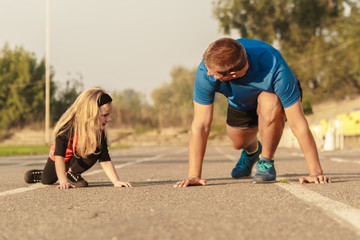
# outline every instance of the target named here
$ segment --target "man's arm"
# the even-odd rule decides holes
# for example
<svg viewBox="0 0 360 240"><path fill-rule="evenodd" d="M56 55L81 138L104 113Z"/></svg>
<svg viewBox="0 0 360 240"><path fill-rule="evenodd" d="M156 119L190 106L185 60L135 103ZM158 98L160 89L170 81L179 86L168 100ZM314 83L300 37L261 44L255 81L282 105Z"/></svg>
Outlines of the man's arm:
<svg viewBox="0 0 360 240"><path fill-rule="evenodd" d="M189 162L188 179L181 181L177 182L173 187L185 187L189 185L205 185L207 180L201 179L202 167L203 160L205 153L208 138L210 131L212 121L213 113L213 104L209 105L202 105L194 101L194 114L193 121L191 126L191 130L189 142Z"/></svg>
<svg viewBox="0 0 360 240"><path fill-rule="evenodd" d="M303 112L300 101L299 99L295 104L285 109L285 113L290 127L293 133L297 139L304 155L309 172L310 177L301 178L298 180L302 183L306 182L325 183L331 181L327 177L323 176L323 172L321 166L318 155L318 153L314 139L310 130L306 119Z"/></svg>

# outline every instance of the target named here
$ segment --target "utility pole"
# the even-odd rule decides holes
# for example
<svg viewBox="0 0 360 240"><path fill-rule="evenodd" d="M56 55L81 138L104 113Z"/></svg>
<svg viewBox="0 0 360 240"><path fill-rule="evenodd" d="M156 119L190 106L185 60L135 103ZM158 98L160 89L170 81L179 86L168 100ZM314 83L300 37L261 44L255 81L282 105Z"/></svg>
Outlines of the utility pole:
<svg viewBox="0 0 360 240"><path fill-rule="evenodd" d="M45 142L50 145L50 92L50 71L49 56L50 56L49 49L50 51L49 43L50 25L49 20L50 22L50 0L46 0L46 43L45 64L45 114Z"/></svg>

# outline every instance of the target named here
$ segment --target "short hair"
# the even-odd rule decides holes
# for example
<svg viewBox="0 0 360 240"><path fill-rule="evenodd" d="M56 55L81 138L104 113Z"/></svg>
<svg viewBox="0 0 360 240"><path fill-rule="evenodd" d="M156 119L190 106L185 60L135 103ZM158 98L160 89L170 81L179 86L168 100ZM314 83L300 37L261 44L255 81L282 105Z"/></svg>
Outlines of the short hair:
<svg viewBox="0 0 360 240"><path fill-rule="evenodd" d="M206 50L203 55L203 59L205 66L214 68L217 72L223 75L227 75L229 73L235 71L239 71L243 69L246 65L247 61L247 55L245 50L241 43L231 38L221 38L210 44Z"/></svg>

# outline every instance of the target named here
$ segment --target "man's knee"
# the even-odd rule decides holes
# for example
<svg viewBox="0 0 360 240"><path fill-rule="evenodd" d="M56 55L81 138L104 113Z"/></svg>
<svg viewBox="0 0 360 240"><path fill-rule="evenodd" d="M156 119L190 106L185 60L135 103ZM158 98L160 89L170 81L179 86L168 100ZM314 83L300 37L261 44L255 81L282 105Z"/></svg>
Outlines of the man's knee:
<svg viewBox="0 0 360 240"><path fill-rule="evenodd" d="M238 140L234 141L232 141L232 145L235 150L238 150L246 148L248 144L244 141Z"/></svg>
<svg viewBox="0 0 360 240"><path fill-rule="evenodd" d="M241 149L245 149L257 142L257 137L258 129L256 126L255 128L239 129L234 128L227 125L227 133L231 140L232 140L232 144L233 148L237 150Z"/></svg>
<svg viewBox="0 0 360 240"><path fill-rule="evenodd" d="M263 121L266 123L270 124L275 121L279 120L284 121L284 112L283 107L278 96L277 95L272 93L263 92L259 95L258 99L258 103L257 112L259 117L259 121Z"/></svg>

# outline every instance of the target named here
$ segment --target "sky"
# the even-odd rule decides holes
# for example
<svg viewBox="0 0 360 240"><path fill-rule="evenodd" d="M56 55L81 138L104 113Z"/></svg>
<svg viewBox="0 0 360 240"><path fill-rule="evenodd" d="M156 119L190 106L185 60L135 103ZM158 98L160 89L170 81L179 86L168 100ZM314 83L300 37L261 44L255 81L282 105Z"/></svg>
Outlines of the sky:
<svg viewBox="0 0 360 240"><path fill-rule="evenodd" d="M50 0L50 36L50 64L55 72L54 81L58 83L64 83L69 79L79 79L78 74L82 75L84 87L100 86L111 92L115 90L121 91L130 88L143 93L149 97L152 91L171 81L170 72L174 66L183 66L187 68L195 68L200 62L203 53L210 43L225 35L219 32L219 23L212 14L213 0L63 0ZM0 0L0 48L7 42L12 49L16 46L21 46L26 50L34 53L39 60L45 56L46 46L46 0Z"/></svg>

